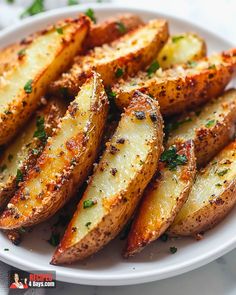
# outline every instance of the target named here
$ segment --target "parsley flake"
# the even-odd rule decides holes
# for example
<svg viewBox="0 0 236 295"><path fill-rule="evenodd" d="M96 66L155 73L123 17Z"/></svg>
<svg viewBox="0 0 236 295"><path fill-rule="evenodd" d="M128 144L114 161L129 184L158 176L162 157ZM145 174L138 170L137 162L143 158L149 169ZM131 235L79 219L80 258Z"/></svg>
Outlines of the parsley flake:
<svg viewBox="0 0 236 295"><path fill-rule="evenodd" d="M149 67L147 70L148 77L149 76L150 76L157 71L160 67L159 63L156 61L154 61Z"/></svg>
<svg viewBox="0 0 236 295"><path fill-rule="evenodd" d="M176 36L173 36L172 38L172 42L175 43L176 43L180 40L184 38L184 36L180 35Z"/></svg>
<svg viewBox="0 0 236 295"><path fill-rule="evenodd" d="M25 18L25 17L34 15L45 11L44 4L44 0L34 0L32 4L20 15L21 18Z"/></svg>
<svg viewBox="0 0 236 295"><path fill-rule="evenodd" d="M225 169L217 173L218 176L223 176L231 169Z"/></svg>
<svg viewBox="0 0 236 295"><path fill-rule="evenodd" d="M26 93L28 94L32 92L32 86L33 80L31 79L29 80L28 80L24 87L25 94Z"/></svg>
<svg viewBox="0 0 236 295"><path fill-rule="evenodd" d="M50 239L48 241L51 245L55 247L59 244L60 240L60 234L58 233L52 232Z"/></svg>
<svg viewBox="0 0 236 295"><path fill-rule="evenodd" d="M122 69L120 68L117 69L115 74L116 78L120 78L124 73Z"/></svg>
<svg viewBox="0 0 236 295"><path fill-rule="evenodd" d="M16 183L17 185L21 182L23 181L23 174L21 170L19 169L17 169L16 179Z"/></svg>
<svg viewBox="0 0 236 295"><path fill-rule="evenodd" d="M47 135L45 130L44 121L44 117L37 117L36 122L36 126L37 128L35 132L34 133L33 137L37 137L41 142L46 143L47 139Z"/></svg>
<svg viewBox="0 0 236 295"><path fill-rule="evenodd" d="M175 254L177 252L177 248L174 246L173 246L169 248L171 254Z"/></svg>
<svg viewBox="0 0 236 295"><path fill-rule="evenodd" d="M214 64L213 64L209 66L208 69L211 69L215 70L216 69L216 65Z"/></svg>
<svg viewBox="0 0 236 295"><path fill-rule="evenodd" d="M85 15L87 16L96 24L97 21L95 16L94 11L94 10L90 8L86 10Z"/></svg>
<svg viewBox="0 0 236 295"><path fill-rule="evenodd" d="M214 126L215 122L215 120L209 120L205 125L205 127L209 128L213 126Z"/></svg>
<svg viewBox="0 0 236 295"><path fill-rule="evenodd" d="M69 6L74 5L76 5L80 3L76 0L68 0L68 4Z"/></svg>
<svg viewBox="0 0 236 295"><path fill-rule="evenodd" d="M91 224L91 222L88 222L84 225L87 227L89 227Z"/></svg>
<svg viewBox="0 0 236 295"><path fill-rule="evenodd" d="M21 58L25 55L26 51L26 49L24 48L20 50L17 52L18 57Z"/></svg>
<svg viewBox="0 0 236 295"><path fill-rule="evenodd" d="M185 165L187 162L188 161L186 156L185 155L181 155L177 154L177 150L175 146L170 146L168 149L163 152L160 158L160 161L166 163L169 170L173 170L176 169L177 166L181 165Z"/></svg>
<svg viewBox="0 0 236 295"><path fill-rule="evenodd" d="M187 64L188 66L193 68L194 67L198 64L197 63L196 61L188 61Z"/></svg>
<svg viewBox="0 0 236 295"><path fill-rule="evenodd" d="M127 31L127 30L123 22L117 22L117 27L120 33L123 34Z"/></svg>
<svg viewBox="0 0 236 295"><path fill-rule="evenodd" d="M90 199L86 200L83 202L83 208L86 209L91 207L95 205L96 203L96 202Z"/></svg>
<svg viewBox="0 0 236 295"><path fill-rule="evenodd" d="M168 236L165 232L162 236L161 234L160 240L164 242L167 242L168 238Z"/></svg>
<svg viewBox="0 0 236 295"><path fill-rule="evenodd" d="M56 27L56 32L61 35L63 34L63 28L59 27L57 29Z"/></svg>

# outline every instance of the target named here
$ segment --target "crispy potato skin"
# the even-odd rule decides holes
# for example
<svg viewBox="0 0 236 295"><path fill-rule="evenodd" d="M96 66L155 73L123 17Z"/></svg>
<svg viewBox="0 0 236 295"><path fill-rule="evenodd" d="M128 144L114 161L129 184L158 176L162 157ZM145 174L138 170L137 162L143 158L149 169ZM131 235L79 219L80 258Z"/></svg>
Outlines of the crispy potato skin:
<svg viewBox="0 0 236 295"><path fill-rule="evenodd" d="M210 102L203 107L199 116L197 116L193 113L191 113L184 118L189 118L192 120L191 124L190 129L194 129L193 137L184 138L180 135L175 134L175 130L170 136L167 145L182 144L186 140L193 140L195 145L195 151L197 162L198 167L204 166L228 143L233 139L235 133L236 111L236 89L226 91L221 97ZM207 127L207 123L213 119L214 121L213 126ZM185 126L183 125L179 127L179 131L180 129ZM183 136L186 131L184 129ZM202 125L198 126L200 122Z"/></svg>
<svg viewBox="0 0 236 295"><path fill-rule="evenodd" d="M7 102L4 102L4 96L0 98L2 103L0 113L0 145L5 144L11 140L30 117L32 113L37 109L40 99L47 89L49 83L55 79L62 71L66 69L71 62L77 51L81 49L82 42L86 35L90 26L90 22L88 18L82 15L79 19L72 20L70 19L58 23L55 27L51 27L37 35L30 45L26 48L31 54L31 58L35 63L38 58L41 66L42 60L33 52L37 51L34 45L45 36L45 40L49 36L54 36L58 38L56 34L56 27L63 27L64 31L68 30L67 33L61 34L61 41L56 48L53 49L53 56L34 76L24 77L24 86L20 87L16 83L19 74L19 81L22 77L19 69L23 68L28 75L32 68L29 62L27 55L20 59L18 64L15 64L10 71L6 72L6 75L0 77L0 88L1 92L6 94L7 98ZM31 81L31 85L32 89L30 93L25 92L24 87L28 81ZM14 93L14 97L10 96ZM13 91L14 84L16 85ZM8 94L8 89L10 89Z"/></svg>
<svg viewBox="0 0 236 295"><path fill-rule="evenodd" d="M123 115L116 131L100 161L84 195L82 199L78 205L77 210L74 215L59 246L54 255L51 264L71 263L77 260L81 260L96 252L104 246L119 233L122 228L133 213L144 189L152 177L156 170L159 156L162 150L162 141L163 137L162 124L162 120L158 105L151 99L139 93L136 93L132 102ZM112 163L106 164L109 160L110 146L117 143L116 138L125 131L119 131L120 126L126 127L123 124L127 118L137 120L136 124L147 124L140 120L134 118L135 111L143 111L146 116L145 120L149 120L149 114L153 114L156 120L148 123L152 125L152 139L146 144L150 147L145 155L145 162L138 166L138 171L135 170L134 177L125 181L125 176L121 173L121 182L124 181L124 186L120 192L119 186L110 197L108 196L101 200L97 199L97 204L89 210L95 210L101 205L104 211L102 215L98 220L95 226L92 226L79 240L75 242L76 238L80 230L84 225L79 222L79 227L74 227L78 224L77 218L83 214L83 204L90 193L89 191L96 185L96 179L100 177L100 174L105 172L105 168L115 164ZM123 166L132 171L132 163L128 163L129 166ZM90 221L93 224L94 213L92 213ZM126 137L124 144L129 141L129 137ZM119 150L117 154L119 158Z"/></svg>
<svg viewBox="0 0 236 295"><path fill-rule="evenodd" d="M16 179L17 170L20 170L24 178L27 172L34 166L44 147L44 143L33 135L32 131L36 131L36 117L44 117L44 124L46 133L48 137L52 135L54 130L58 125L60 118L64 115L65 109L64 105L60 100L56 99L51 99L47 104L47 105L38 110L33 118L31 118L22 134L21 134L6 148L1 156L0 162L0 166L6 165L6 171L4 170L0 175L0 210L4 209L7 204L16 191L18 186ZM15 167L14 176L11 172L5 183L1 183L1 174L5 173L8 169L8 165L12 163L14 160ZM20 156L17 161L17 154L21 155L25 155L25 157ZM12 155L12 160L9 160L9 155ZM37 150L37 153L34 153L33 150ZM24 140L28 139L26 143Z"/></svg>
<svg viewBox="0 0 236 295"><path fill-rule="evenodd" d="M194 61L198 60L206 56L206 50L207 52L205 40L196 34L192 33L183 33L176 35L170 36L167 42L159 53L157 59L159 64L162 69L166 69L176 65Z"/></svg>
<svg viewBox="0 0 236 295"><path fill-rule="evenodd" d="M30 170L20 188L11 200L6 209L0 217L0 228L7 229L11 229L18 228L22 226L30 226L41 222L53 215L72 197L80 185L84 182L90 171L97 155L97 152L106 120L108 109L108 102L102 82L97 74L93 73L83 86L77 98L72 102L67 111L66 115L62 118L61 123L55 133L49 140L43 152L39 158L34 168ZM87 95L88 105L84 111L85 95ZM73 137L66 136L64 132L73 132ZM40 184L40 189L35 187L35 182L38 186L38 181ZM57 140L64 142L62 147ZM88 95L85 89L90 89ZM81 92L84 97L79 97ZM75 124L83 124L78 126ZM57 167L60 163L60 168Z"/></svg>
<svg viewBox="0 0 236 295"><path fill-rule="evenodd" d="M108 19L101 23L92 25L89 33L84 43L84 50L92 49L93 48L98 46L102 46L103 44L110 43L116 39L144 24L142 20L137 16L133 14L127 14L122 14ZM119 28L119 24L123 24L124 28L124 30L123 30Z"/></svg>
<svg viewBox="0 0 236 295"><path fill-rule="evenodd" d="M164 73L159 76L148 79L146 74L141 73L135 78L115 84L112 90L116 93L116 97L115 101L118 107L122 109L128 105L132 96L133 92L137 90L148 93L157 99L160 105L162 116L168 116L180 113L189 109L194 109L195 107L207 102L212 98L219 96L223 91L225 87L233 76L236 69L236 49L229 50L231 51L224 52L218 56L218 65L214 68L209 68L208 58L203 59L207 64L200 69L197 69L193 71L184 71L190 67L186 66L183 66L183 74L179 73L177 68L170 69L162 72ZM140 82L135 86L128 88L129 85L137 79L137 77Z"/></svg>
<svg viewBox="0 0 236 295"><path fill-rule="evenodd" d="M192 186L196 171L196 162L194 152L194 146L191 141L184 144L178 152L179 155L185 155L188 160L186 165L177 167L178 171L165 172L169 169L160 162L159 165L158 174L153 179L146 189L137 214L132 225L127 241L127 244L124 251L124 257L132 256L139 252L147 245L161 236L173 221L175 217L182 207L187 199ZM175 185L180 187L177 193L173 191L172 192L168 191L168 186L173 187L172 182L175 176ZM171 209L167 207L165 202L169 203L171 198L173 198ZM158 190L161 189L161 195L158 195Z"/></svg>
<svg viewBox="0 0 236 295"><path fill-rule="evenodd" d="M108 45L102 47L97 47L84 56L77 56L73 65L68 73L64 73L60 79L52 83L51 84L49 91L55 95L61 95L61 90L66 89L68 95L73 96L77 91L86 78L93 69L100 73L106 88L118 80L117 73L117 69L122 69L122 78L126 78L135 74L140 70L146 67L152 61L168 39L168 26L166 20L153 20L147 24L128 33L122 37ZM141 36L140 37L140 32L147 32ZM133 40L131 45L130 40ZM123 52L124 50L124 54L120 54Z"/></svg>
<svg viewBox="0 0 236 295"><path fill-rule="evenodd" d="M208 200L203 203L195 209L194 206L193 196L195 196L196 192L190 194L188 200L182 208L168 231L171 235L178 236L194 236L199 233L202 233L213 227L223 219L230 211L234 206L236 202L236 178L235 167L231 164L235 162L236 148L236 142L233 142L223 149L197 176L197 178L192 190L194 189L198 181L204 181L202 174L207 176L211 166L222 167L217 163L226 164L228 170L233 170L231 176L227 178L227 172L225 176L220 176L220 178L226 177L220 182L223 182L221 191L218 193L211 199L212 195L208 196ZM197 199L201 199L202 191L197 194L200 194ZM216 183L212 183L212 187L216 187ZM233 162L225 163L229 160ZM224 183L224 179L226 179L226 183ZM231 156L228 156L230 152Z"/></svg>

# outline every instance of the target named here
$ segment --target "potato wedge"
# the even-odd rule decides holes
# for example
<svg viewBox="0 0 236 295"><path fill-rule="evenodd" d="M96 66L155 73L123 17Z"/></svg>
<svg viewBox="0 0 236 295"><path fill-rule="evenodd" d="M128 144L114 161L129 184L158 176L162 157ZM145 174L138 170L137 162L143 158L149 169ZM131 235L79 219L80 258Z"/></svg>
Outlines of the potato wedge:
<svg viewBox="0 0 236 295"><path fill-rule="evenodd" d="M185 116L182 116L180 120L173 121L166 125L166 129L169 134L169 139L166 146L169 146L175 144L181 144L186 141L193 140L195 145L195 154L197 159L197 163L199 167L207 164L210 159L214 156L228 143L232 140L235 134L236 112L236 90L232 89L227 91L220 97L209 102L198 111L189 113Z"/></svg>
<svg viewBox="0 0 236 295"><path fill-rule="evenodd" d="M161 236L173 221L187 199L193 183L194 178L196 173L194 149L194 145L192 141L185 143L179 151L173 146L165 151L163 154L164 156L169 155L171 150L173 156L172 165L175 160L173 158L179 159L179 155L182 157L175 169L166 163L160 161L158 172L146 189L137 214L132 225L131 230L128 236L127 244L124 253L124 257L132 256L140 251L147 245Z"/></svg>
<svg viewBox="0 0 236 295"><path fill-rule="evenodd" d="M204 168L198 174L187 201L180 211L169 229L169 232L174 235L189 236L206 231L222 220L233 207L236 202L236 142L232 142L226 147Z"/></svg>
<svg viewBox="0 0 236 295"><path fill-rule="evenodd" d="M141 72L136 76L125 81L122 80L112 88L113 93L116 94L115 101L118 107L122 109L128 105L131 99L133 93L137 90L148 93L158 100L162 115L166 116L180 113L188 109L193 109L197 106L206 102L212 98L220 95L236 71L236 49L232 49L227 52L217 54L196 62L196 64L188 64L180 66L176 66L175 68L162 71L162 68L150 75L145 72Z"/></svg>
<svg viewBox="0 0 236 295"><path fill-rule="evenodd" d="M122 116L116 131L110 142L107 143L107 147L94 173L71 221L61 242L52 259L52 264L70 263L74 261L83 259L96 252L117 235L134 211L137 205L143 191L155 172L156 170L159 156L162 150L162 138L163 140L162 121L158 104L150 98L140 93L135 93L131 104Z"/></svg>
<svg viewBox="0 0 236 295"><path fill-rule="evenodd" d="M19 181L22 181L28 170L35 165L37 159L41 153L48 137L52 135L53 129L57 127L59 120L64 114L64 105L58 100L52 99L32 117L25 128L4 151L0 159L0 211L4 208L17 189Z"/></svg>
<svg viewBox="0 0 236 295"><path fill-rule="evenodd" d="M22 49L23 51L24 45L19 43L14 43L0 50L0 75L9 70L10 70L13 64L18 62L18 57L20 54L18 56L18 52L21 52Z"/></svg>
<svg viewBox="0 0 236 295"><path fill-rule="evenodd" d="M98 24L91 25L91 29L83 44L83 50L87 50L111 42L130 31L144 24L142 20L136 15L127 13L128 14L122 14L108 19ZM18 58L24 54L24 50L27 46L27 43L31 43L29 41L24 39L22 42L12 44L0 50L0 75L7 71L11 69L12 64L18 62Z"/></svg>
<svg viewBox="0 0 236 295"><path fill-rule="evenodd" d="M183 34L171 36L158 55L157 60L159 64L162 69L166 69L176 65L181 64L188 62L194 64L194 61L206 56L206 44L204 40L196 34L192 33L183 33Z"/></svg>
<svg viewBox="0 0 236 295"><path fill-rule="evenodd" d="M116 16L108 19L102 22L97 24L93 24L89 33L84 43L84 49L91 49L98 46L102 46L103 44L110 43L116 39L144 24L142 20L136 15L127 13L125 14L118 15Z"/></svg>
<svg viewBox="0 0 236 295"><path fill-rule="evenodd" d="M66 90L68 95L73 96L78 90L80 86L84 81L86 77L93 69L100 73L106 87L117 81L119 77L125 78L129 75L136 74L141 69L146 67L157 55L158 51L162 48L168 37L168 28L166 20L153 20L147 24L123 36L109 45L105 45L101 47L97 47L86 55L77 56L73 65L69 72L62 74L61 78L51 84L50 91L55 94L59 95Z"/></svg>
<svg viewBox="0 0 236 295"><path fill-rule="evenodd" d="M27 174L26 178L15 195L11 200L6 209L0 217L0 228L9 229L18 228L22 226L30 226L41 222L53 215L59 209L69 200L84 181L88 175L96 158L98 149L107 115L108 107L108 102L104 88L98 74L93 73L89 79L85 82L76 98L70 105L58 128L53 136L49 138L44 150L33 169Z"/></svg>
<svg viewBox="0 0 236 295"><path fill-rule="evenodd" d="M14 137L17 132L29 118L33 111L35 111L41 97L47 89L49 83L57 77L69 64L77 52L81 47L82 42L88 31L90 23L89 19L82 15L79 19L71 20L67 20L63 22L59 22L54 26L49 28L36 36L28 47L23 55L15 65L0 78L0 145L5 144Z"/></svg>

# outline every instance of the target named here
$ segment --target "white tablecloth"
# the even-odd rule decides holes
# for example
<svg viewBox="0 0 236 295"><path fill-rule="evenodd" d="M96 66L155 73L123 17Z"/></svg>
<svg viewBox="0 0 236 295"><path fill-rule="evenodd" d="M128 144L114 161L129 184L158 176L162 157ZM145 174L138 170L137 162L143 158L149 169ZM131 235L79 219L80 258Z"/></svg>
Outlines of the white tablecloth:
<svg viewBox="0 0 236 295"><path fill-rule="evenodd" d="M219 259L199 269L177 277L156 282L134 286L120 287L98 287L82 286L57 282L57 289L44 291L45 290L29 290L24 294L55 294L59 295L63 294L100 295L128 295L132 294L141 295L145 294L148 295L184 295L236 295L236 249L230 253ZM236 0L199 0L195 1L191 0L125 0L115 1L112 2L129 3L135 6L150 6L162 13L168 13L207 27L207 29L217 33L228 39L236 44ZM31 0L15 0L14 4L8 5L5 0L0 0L0 29L10 25L15 22L20 21L18 17ZM10 267L5 264L0 262L0 295L8 294L6 274ZM67 0L45 0L47 9L66 5ZM91 1L79 1L80 3L85 2L93 2Z"/></svg>

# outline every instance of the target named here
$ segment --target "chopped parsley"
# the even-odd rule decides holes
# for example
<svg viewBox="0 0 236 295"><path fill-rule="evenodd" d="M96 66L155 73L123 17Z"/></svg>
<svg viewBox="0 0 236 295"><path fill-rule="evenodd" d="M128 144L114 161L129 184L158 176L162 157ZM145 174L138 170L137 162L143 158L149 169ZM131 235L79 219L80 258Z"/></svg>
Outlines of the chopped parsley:
<svg viewBox="0 0 236 295"><path fill-rule="evenodd" d="M17 52L18 57L21 58L25 55L26 51L26 49L24 48L20 50Z"/></svg>
<svg viewBox="0 0 236 295"><path fill-rule="evenodd" d="M97 21L95 16L94 11L94 10L90 8L86 10L85 15L87 16L96 24Z"/></svg>
<svg viewBox="0 0 236 295"><path fill-rule="evenodd" d="M209 66L208 69L211 69L215 70L216 69L216 65L214 64L213 64Z"/></svg>
<svg viewBox="0 0 236 295"><path fill-rule="evenodd" d="M160 158L160 161L166 163L169 170L173 170L176 169L177 166L181 165L185 165L187 162L188 161L186 156L185 155L181 155L177 154L177 150L175 146L170 146L168 149L163 152Z"/></svg>
<svg viewBox="0 0 236 295"><path fill-rule="evenodd" d="M124 34L126 31L127 30L123 22L117 22L117 27L120 33Z"/></svg>
<svg viewBox="0 0 236 295"><path fill-rule="evenodd" d="M20 16L22 18L29 16L35 15L37 14L45 11L44 4L44 0L34 0L32 3Z"/></svg>
<svg viewBox="0 0 236 295"><path fill-rule="evenodd" d="M88 222L84 225L87 227L89 227L91 224L91 222Z"/></svg>
<svg viewBox="0 0 236 295"><path fill-rule="evenodd" d="M26 231L27 230L23 227L20 227L19 230L20 233L25 233Z"/></svg>
<svg viewBox="0 0 236 295"><path fill-rule="evenodd" d="M225 169L217 173L218 176L223 176L231 169Z"/></svg>
<svg viewBox="0 0 236 295"><path fill-rule="evenodd" d="M9 249L8 248L4 248L4 251L9 251Z"/></svg>
<svg viewBox="0 0 236 295"><path fill-rule="evenodd" d="M214 186L218 187L222 187L222 184L218 183Z"/></svg>
<svg viewBox="0 0 236 295"><path fill-rule="evenodd" d="M184 38L184 36L180 35L176 36L173 36L172 38L172 42L175 43L176 43L180 40Z"/></svg>
<svg viewBox="0 0 236 295"><path fill-rule="evenodd" d="M8 156L8 161L11 162L13 158L13 156L14 155L10 154Z"/></svg>
<svg viewBox="0 0 236 295"><path fill-rule="evenodd" d="M0 166L0 172L2 172L7 169L7 167L5 163L4 165Z"/></svg>
<svg viewBox="0 0 236 295"><path fill-rule="evenodd" d="M13 4L15 0L6 0L7 3L12 4Z"/></svg>
<svg viewBox="0 0 236 295"><path fill-rule="evenodd" d="M86 209L91 207L95 205L97 203L90 199L87 200L86 199L83 203L83 208Z"/></svg>
<svg viewBox="0 0 236 295"><path fill-rule="evenodd" d="M209 128L213 126L214 126L215 122L215 120L209 120L205 125L205 127Z"/></svg>
<svg viewBox="0 0 236 295"><path fill-rule="evenodd" d="M63 28L59 27L57 28L56 29L57 33L62 35L63 33Z"/></svg>
<svg viewBox="0 0 236 295"><path fill-rule="evenodd" d="M187 118L185 119L184 119L180 121L174 122L170 122L166 124L165 129L165 133L169 134L171 132L177 129L178 129L178 127L185 123L193 121L192 120L191 118Z"/></svg>
<svg viewBox="0 0 236 295"><path fill-rule="evenodd" d="M32 86L33 80L31 79L29 80L28 80L24 87L25 93L29 94L30 93L32 92Z"/></svg>
<svg viewBox="0 0 236 295"><path fill-rule="evenodd" d="M165 232L162 236L161 234L160 240L164 242L167 242L168 238L168 236Z"/></svg>
<svg viewBox="0 0 236 295"><path fill-rule="evenodd" d="M116 93L112 91L110 87L107 87L106 89L106 93L111 104L112 102L113 104L115 97L116 99Z"/></svg>
<svg viewBox="0 0 236 295"><path fill-rule="evenodd" d="M60 234L58 233L52 232L50 239L48 241L51 245L55 247L59 244L60 240Z"/></svg>
<svg viewBox="0 0 236 295"><path fill-rule="evenodd" d="M171 254L175 254L177 252L177 248L174 246L173 246L169 248Z"/></svg>
<svg viewBox="0 0 236 295"><path fill-rule="evenodd" d="M120 78L124 73L124 71L120 68L118 68L115 73L116 78Z"/></svg>
<svg viewBox="0 0 236 295"><path fill-rule="evenodd" d="M74 5L75 5L79 4L78 0L68 0L68 4L69 6Z"/></svg>
<svg viewBox="0 0 236 295"><path fill-rule="evenodd" d="M197 62L195 61L188 61L187 64L189 67L195 67L197 64Z"/></svg>
<svg viewBox="0 0 236 295"><path fill-rule="evenodd" d="M40 150L38 149L32 149L32 154L34 155L38 155L40 152Z"/></svg>
<svg viewBox="0 0 236 295"><path fill-rule="evenodd" d="M36 126L37 128L35 132L34 133L33 137L37 137L41 142L45 143L47 140L47 135L45 130L44 121L44 117L37 117L36 122Z"/></svg>
<svg viewBox="0 0 236 295"><path fill-rule="evenodd" d="M147 72L148 76L150 76L157 71L160 67L159 63L157 62L159 61L155 61L148 67Z"/></svg>
<svg viewBox="0 0 236 295"><path fill-rule="evenodd" d="M17 185L21 182L23 181L23 174L21 170L19 169L17 169L16 179L16 183Z"/></svg>

